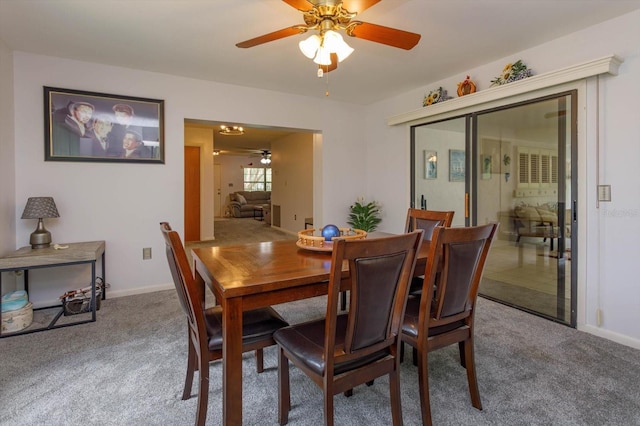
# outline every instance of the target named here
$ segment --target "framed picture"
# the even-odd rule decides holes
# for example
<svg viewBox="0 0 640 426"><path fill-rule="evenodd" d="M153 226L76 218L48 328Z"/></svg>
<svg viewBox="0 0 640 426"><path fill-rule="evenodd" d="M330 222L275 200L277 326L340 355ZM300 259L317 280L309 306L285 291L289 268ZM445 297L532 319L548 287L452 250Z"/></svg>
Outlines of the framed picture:
<svg viewBox="0 0 640 426"><path fill-rule="evenodd" d="M134 163L164 163L164 100L158 100L90 92L48 87L44 87L45 138L45 161L129 162Z"/></svg>
<svg viewBox="0 0 640 426"><path fill-rule="evenodd" d="M456 182L465 181L465 150L449 150L449 181Z"/></svg>
<svg viewBox="0 0 640 426"><path fill-rule="evenodd" d="M491 179L492 167L492 156L490 155L481 155L481 177L483 180L487 180Z"/></svg>
<svg viewBox="0 0 640 426"><path fill-rule="evenodd" d="M501 140L485 138L481 140L480 148L480 152L481 160L483 160L485 155L491 157L491 173L500 173L501 146L502 144ZM481 164L481 172L485 171L484 164Z"/></svg>
<svg viewBox="0 0 640 426"><path fill-rule="evenodd" d="M437 152L433 151L425 150L424 154L425 160L425 179L437 179Z"/></svg>

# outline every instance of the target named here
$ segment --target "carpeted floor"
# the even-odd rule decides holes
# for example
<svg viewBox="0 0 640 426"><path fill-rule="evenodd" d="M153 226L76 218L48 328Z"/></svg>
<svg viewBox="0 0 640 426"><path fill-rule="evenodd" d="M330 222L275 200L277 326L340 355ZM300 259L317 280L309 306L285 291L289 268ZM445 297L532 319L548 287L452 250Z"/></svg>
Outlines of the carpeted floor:
<svg viewBox="0 0 640 426"><path fill-rule="evenodd" d="M263 221L259 221L252 218L225 218L214 220L214 230L215 240L210 241L192 242L187 243L186 246L190 248L208 246L216 246L234 244L240 244L252 242L258 242L280 240L297 239L296 235L288 233L272 227Z"/></svg>
<svg viewBox="0 0 640 426"><path fill-rule="evenodd" d="M175 294L172 290L104 300L95 323L0 339L0 425L190 425L194 423L197 398L181 401L186 365L186 321ZM569 328L484 299L479 299L477 313L476 360L483 411L474 410L470 402L465 371L460 365L456 345L433 352L429 361L430 391L434 425L640 425L640 351ZM256 374L253 354L245 354L243 360L243 417L245 425L277 425L277 363L275 347L265 350L265 373ZM387 378L376 380L373 387L356 387L352 398L335 396L336 425L387 425L391 423ZM292 408L289 425L315 426L323 423L322 396L316 385L297 369L291 368ZM402 407L405 425L421 424L416 368L407 359L401 366ZM275 306L277 310L291 323L324 316L324 297ZM221 425L221 364L211 363L210 398L207 425Z"/></svg>
<svg viewBox="0 0 640 426"><path fill-rule="evenodd" d="M195 420L196 398L185 401L180 400L186 365L186 322L173 290L104 300L97 322L0 340L0 425L190 425ZM430 380L433 418L436 425L640 425L640 352L513 309L481 298L477 313L476 359L483 412L471 407L464 369L459 365L456 345L430 354ZM265 351L265 373L256 374L253 354L244 355L244 425L277 425L277 364L275 347ZM391 422L388 398L388 380L379 378L372 387L359 386L351 398L335 396L336 425L387 425ZM322 397L318 388L296 368L291 369L292 407L289 424L311 426L323 424ZM402 405L405 425L420 425L417 372L411 362L404 361L401 371ZM316 298L275 307L292 323L324 315L324 298ZM221 425L221 363L212 363L211 371L208 424Z"/></svg>

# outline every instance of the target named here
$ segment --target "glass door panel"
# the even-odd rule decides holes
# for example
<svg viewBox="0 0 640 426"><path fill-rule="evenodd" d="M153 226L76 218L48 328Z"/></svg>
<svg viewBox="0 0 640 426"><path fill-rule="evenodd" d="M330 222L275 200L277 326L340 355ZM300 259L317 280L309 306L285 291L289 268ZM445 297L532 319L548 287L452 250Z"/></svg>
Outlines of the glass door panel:
<svg viewBox="0 0 640 426"><path fill-rule="evenodd" d="M486 266L480 289L482 295L567 324L575 325L575 303L571 296L571 210L573 197L570 173L574 139L575 108L572 104L576 94L563 95L476 114L474 118L475 137L477 141L477 190L474 197L478 223L500 222L499 234L492 247Z"/></svg>
<svg viewBox="0 0 640 426"><path fill-rule="evenodd" d="M463 117L412 127L412 207L432 210L447 211L454 211L453 226L463 226L468 225L468 203L466 203L468 158L469 137L468 126L470 121L470 117Z"/></svg>

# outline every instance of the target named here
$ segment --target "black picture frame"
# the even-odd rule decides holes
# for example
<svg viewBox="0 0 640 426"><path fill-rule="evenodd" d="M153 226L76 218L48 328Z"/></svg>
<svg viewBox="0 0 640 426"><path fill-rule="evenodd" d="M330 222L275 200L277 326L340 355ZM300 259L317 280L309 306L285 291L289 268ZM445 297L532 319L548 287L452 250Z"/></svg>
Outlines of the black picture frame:
<svg viewBox="0 0 640 426"><path fill-rule="evenodd" d="M164 101L160 100L58 88L44 86L45 146L45 161L104 162L114 162L164 164Z"/></svg>

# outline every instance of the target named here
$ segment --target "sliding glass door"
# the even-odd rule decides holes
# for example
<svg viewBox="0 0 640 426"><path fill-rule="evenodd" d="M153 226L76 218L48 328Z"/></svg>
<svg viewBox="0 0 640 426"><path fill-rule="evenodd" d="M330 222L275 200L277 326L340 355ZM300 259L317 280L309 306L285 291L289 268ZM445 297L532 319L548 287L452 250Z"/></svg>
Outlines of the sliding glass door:
<svg viewBox="0 0 640 426"><path fill-rule="evenodd" d="M576 158L576 92L567 92L547 97L470 114L466 116L414 127L412 133L413 170L412 199L415 207L433 210L455 210L454 227L500 222L499 232L489 256L480 290L480 295L575 327L575 294L576 282L575 271L576 225L575 221L576 183L571 174L572 165Z"/></svg>

